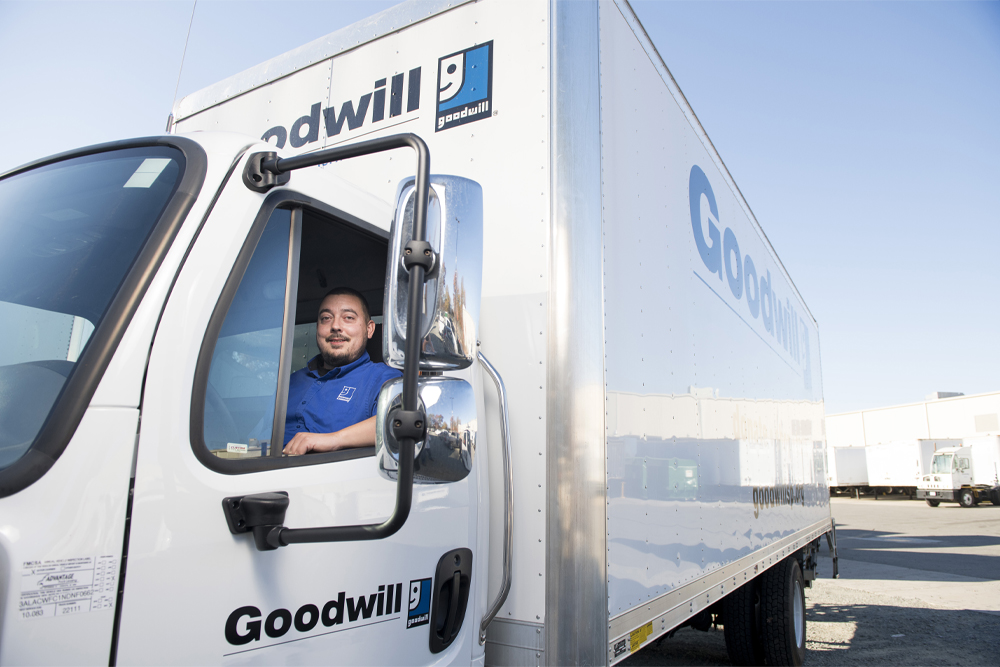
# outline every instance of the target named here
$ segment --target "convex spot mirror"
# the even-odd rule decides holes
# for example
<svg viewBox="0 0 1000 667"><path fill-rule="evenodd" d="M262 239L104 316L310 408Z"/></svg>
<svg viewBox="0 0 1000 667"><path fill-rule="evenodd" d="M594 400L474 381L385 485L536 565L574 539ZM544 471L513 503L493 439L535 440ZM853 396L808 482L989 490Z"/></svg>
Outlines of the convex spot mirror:
<svg viewBox="0 0 1000 667"><path fill-rule="evenodd" d="M414 482L420 484L448 483L463 480L472 469L477 433L477 418L475 396L472 386L464 380L445 376L418 379L419 408L426 414L427 427L424 439L415 444ZM392 481L397 478L400 445L392 434L390 421L392 409L401 405L402 379L395 379L383 385L379 397L376 424L376 444L380 473Z"/></svg>
<svg viewBox="0 0 1000 667"><path fill-rule="evenodd" d="M431 175L427 216L426 239L436 254L436 262L428 274L418 334L421 338L420 370L439 371L461 369L470 366L475 359L481 295L483 244L483 203L481 186L473 181L455 176ZM383 354L386 364L403 369L408 304L409 274L402 264L402 252L412 235L416 191L414 178L402 181L397 194L397 203L390 236L390 261L387 268L383 331Z"/></svg>

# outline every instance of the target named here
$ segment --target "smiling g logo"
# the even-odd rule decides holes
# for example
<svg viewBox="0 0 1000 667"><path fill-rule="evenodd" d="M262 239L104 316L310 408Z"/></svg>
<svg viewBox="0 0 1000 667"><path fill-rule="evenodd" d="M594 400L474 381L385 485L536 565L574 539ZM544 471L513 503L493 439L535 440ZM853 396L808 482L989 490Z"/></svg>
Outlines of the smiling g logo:
<svg viewBox="0 0 1000 667"><path fill-rule="evenodd" d="M491 116L493 41L486 43L440 58L438 69L438 86L436 132Z"/></svg>

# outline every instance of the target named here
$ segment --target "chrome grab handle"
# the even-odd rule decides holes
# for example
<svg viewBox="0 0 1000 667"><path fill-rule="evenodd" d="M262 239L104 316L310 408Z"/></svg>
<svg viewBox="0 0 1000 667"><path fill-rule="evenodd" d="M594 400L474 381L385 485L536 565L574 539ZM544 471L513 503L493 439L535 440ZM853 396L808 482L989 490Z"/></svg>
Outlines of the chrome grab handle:
<svg viewBox="0 0 1000 667"><path fill-rule="evenodd" d="M478 358L496 386L499 400L501 436L503 447L504 500L505 504L503 567L501 586L497 597L482 620L479 635L479 644L483 645L486 640L486 630L505 602L510 591L511 581L513 541L513 480L512 473L507 400L504 384L500 376L481 351L477 351Z"/></svg>

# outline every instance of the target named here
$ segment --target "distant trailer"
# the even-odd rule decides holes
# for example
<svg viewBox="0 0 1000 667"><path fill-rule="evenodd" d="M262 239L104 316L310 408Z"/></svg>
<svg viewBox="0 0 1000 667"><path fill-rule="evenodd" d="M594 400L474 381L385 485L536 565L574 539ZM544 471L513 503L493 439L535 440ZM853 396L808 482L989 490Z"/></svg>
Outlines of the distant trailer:
<svg viewBox="0 0 1000 667"><path fill-rule="evenodd" d="M828 485L832 493L844 493L862 489L868 486L868 477L866 447L832 447L827 449L828 455Z"/></svg>
<svg viewBox="0 0 1000 667"><path fill-rule="evenodd" d="M921 478L929 472L932 459L936 450L943 448L961 446L961 440L926 439L911 439L866 446L866 458L868 485L877 494L888 494L899 493L907 495L914 495Z"/></svg>

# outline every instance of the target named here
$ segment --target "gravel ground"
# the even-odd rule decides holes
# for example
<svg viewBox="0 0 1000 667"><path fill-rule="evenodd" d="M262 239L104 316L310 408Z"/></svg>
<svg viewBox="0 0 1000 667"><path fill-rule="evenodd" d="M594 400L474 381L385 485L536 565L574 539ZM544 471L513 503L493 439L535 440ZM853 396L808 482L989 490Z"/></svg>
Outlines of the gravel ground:
<svg viewBox="0 0 1000 667"><path fill-rule="evenodd" d="M864 592L840 587L834 581L820 579L807 592L807 665L849 666L874 664L908 666L952 665L970 667L1000 665L1000 615L975 612L934 609L920 601ZM646 647L620 664L631 666L729 665L722 629L704 632L683 628L670 638Z"/></svg>

